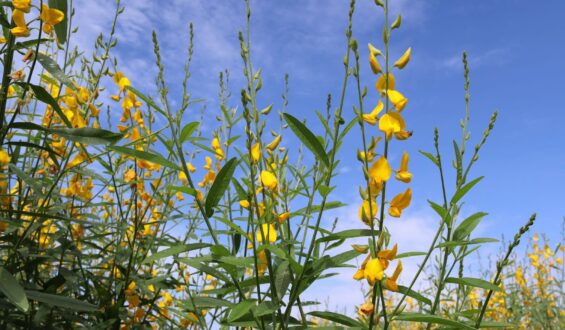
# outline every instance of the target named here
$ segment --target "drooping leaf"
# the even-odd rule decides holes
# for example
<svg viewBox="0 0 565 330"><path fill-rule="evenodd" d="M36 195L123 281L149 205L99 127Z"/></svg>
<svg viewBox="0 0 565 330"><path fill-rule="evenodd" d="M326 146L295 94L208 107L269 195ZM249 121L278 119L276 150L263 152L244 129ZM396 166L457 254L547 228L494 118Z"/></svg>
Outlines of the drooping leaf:
<svg viewBox="0 0 565 330"><path fill-rule="evenodd" d="M107 130L103 129L88 127L82 128L67 128L57 129L53 128L49 129L50 132L55 133L71 141L80 143L93 145L108 144L115 144L123 138L124 134L112 132Z"/></svg>
<svg viewBox="0 0 565 330"><path fill-rule="evenodd" d="M233 158L226 162L225 164L219 172L214 181L210 189L206 198L205 207L208 218L213 215L213 208L217 206L228 187L238 163L237 158Z"/></svg>
<svg viewBox="0 0 565 330"><path fill-rule="evenodd" d="M438 316L434 315L415 313L404 313L395 317L395 320L417 322L421 322L437 324L455 327L458 329L464 329L473 330L474 328L463 323Z"/></svg>
<svg viewBox="0 0 565 330"><path fill-rule="evenodd" d="M284 113L285 119L291 129L299 139L309 150L313 152L316 157L328 168L330 164L327 154L322 145L313 133L299 120L288 113Z"/></svg>
<svg viewBox="0 0 565 330"><path fill-rule="evenodd" d="M373 235L373 231L370 229L348 229L350 230L345 230L340 232L334 233L318 239L317 242L319 243L342 239L360 237L371 236ZM379 230L374 230L374 234L377 235L379 234Z"/></svg>
<svg viewBox="0 0 565 330"><path fill-rule="evenodd" d="M398 285L398 292L406 295L407 296L411 297L421 302L430 306L432 305L432 301L419 293L407 287L400 285Z"/></svg>
<svg viewBox="0 0 565 330"><path fill-rule="evenodd" d="M331 321L340 324L350 327L362 327L362 324L356 320L344 315L328 311L314 311L307 314L317 317Z"/></svg>
<svg viewBox="0 0 565 330"><path fill-rule="evenodd" d="M25 293L23 288L14 277L14 276L2 267L0 267L0 292L13 304L20 310L23 312L27 312L29 308L29 304Z"/></svg>
<svg viewBox="0 0 565 330"><path fill-rule="evenodd" d="M173 246L169 248L155 253L145 258L144 263L150 263L157 260L175 255L177 255L181 253L204 248L211 246L211 244L203 243L192 243L190 244L180 244Z"/></svg>
<svg viewBox="0 0 565 330"><path fill-rule="evenodd" d="M182 169L176 164L168 160L162 156L158 154L129 148L121 146L111 146L107 149L113 150L125 155L144 160L152 163L157 164L173 169L178 170Z"/></svg>
<svg viewBox="0 0 565 330"><path fill-rule="evenodd" d="M76 299L69 297L52 294L36 291L27 290L26 294L29 299L33 300L50 305L50 306L63 308L77 311L90 312L97 311L98 307L94 305L81 300Z"/></svg>
<svg viewBox="0 0 565 330"><path fill-rule="evenodd" d="M77 90L72 82L72 81L63 71L59 66L56 61L55 61L47 55L38 52L35 56L36 56L37 60L43 67L43 68L59 81L65 85L73 90Z"/></svg>
<svg viewBox="0 0 565 330"><path fill-rule="evenodd" d="M496 291L502 292L503 290L498 286L488 281L482 279L476 278L467 277L459 278L454 277L450 277L446 279L447 284L448 283L452 283L465 285L475 287Z"/></svg>
<svg viewBox="0 0 565 330"><path fill-rule="evenodd" d="M430 153L420 150L419 151L420 153L426 157L431 161L437 166L439 167L439 162L437 158Z"/></svg>

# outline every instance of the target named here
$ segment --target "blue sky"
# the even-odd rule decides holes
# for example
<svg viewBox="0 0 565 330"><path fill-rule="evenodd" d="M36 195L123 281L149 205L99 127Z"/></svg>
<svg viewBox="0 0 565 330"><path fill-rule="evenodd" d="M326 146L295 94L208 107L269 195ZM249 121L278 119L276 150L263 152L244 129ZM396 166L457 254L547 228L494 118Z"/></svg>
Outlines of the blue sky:
<svg viewBox="0 0 565 330"><path fill-rule="evenodd" d="M565 213L563 187L565 183L565 137L562 132L565 115L565 26L562 22L565 2L559 0L536 2L522 0L506 1L428 1L390 0L393 12L403 12L402 28L393 33L391 53L399 57L407 47L412 46L412 61L397 77L397 86L410 100L403 114L414 135L408 142L392 144L391 160L397 164L403 149L411 154L413 203L403 218L390 223L393 237L397 237L402 251L424 249L437 223L425 199L440 200L440 189L435 168L416 151L433 149L433 128L439 127L444 158L452 159L451 139L460 140L459 120L465 114L461 52L468 51L471 74L471 149L480 138L492 112L499 111L498 122L470 177L487 176L468 196L463 214L484 211L490 213L479 229L480 236L511 237L533 212L539 213L533 231L544 233L555 243L561 239L562 220ZM173 98L178 96L188 40L188 22L193 21L195 29L195 54L193 64L192 91L193 97L207 99L206 107L211 119L217 113L218 71L230 68L232 93L236 96L243 85L237 32L245 27L244 1L123 1L126 9L118 25L119 42L116 54L121 68L139 89L151 92L155 74L150 32L156 30L160 38ZM284 73L290 74L289 112L312 123L316 121L315 110L324 110L327 93L332 93L335 101L341 85L348 1L252 1L252 54L255 67L261 67L264 79L259 104L275 103L274 109L280 109ZM359 203L358 188L363 177L354 153L361 143L356 127L347 139L340 155L342 163L334 197L352 205L336 212L341 218L340 228L361 227L356 215ZM77 14L80 23L79 37L75 39L80 46L90 48L98 32L107 31L114 1L81 2ZM361 45L362 59L367 59L366 43L381 45L382 12L370 0L359 0L354 20L354 35ZM375 100L374 77L365 61L361 82L369 88L368 100ZM350 291L350 273L331 282L336 293ZM350 87L344 110L346 117L353 118L354 90ZM233 97L230 105L238 106L238 97ZM313 131L322 132L322 128L311 124ZM294 140L288 139L283 142L290 147ZM193 108L193 114L195 119L200 108ZM350 298L360 303L361 295ZM449 187L454 185L449 175Z"/></svg>

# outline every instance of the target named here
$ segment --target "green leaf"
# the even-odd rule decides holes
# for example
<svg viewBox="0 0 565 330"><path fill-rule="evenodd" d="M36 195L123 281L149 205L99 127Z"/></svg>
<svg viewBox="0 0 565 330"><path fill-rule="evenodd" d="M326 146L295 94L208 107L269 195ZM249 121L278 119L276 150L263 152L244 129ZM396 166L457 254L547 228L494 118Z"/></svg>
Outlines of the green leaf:
<svg viewBox="0 0 565 330"><path fill-rule="evenodd" d="M6 270L2 267L0 267L0 292L2 292L10 302L14 304L17 308L23 312L27 312L29 308L29 304L25 293L23 288L13 276L13 275Z"/></svg>
<svg viewBox="0 0 565 330"><path fill-rule="evenodd" d="M469 245L488 243L494 243L499 242L499 240L491 238L476 238L474 239L462 241L449 241L438 244L437 248L438 247L451 247Z"/></svg>
<svg viewBox="0 0 565 330"><path fill-rule="evenodd" d="M419 151L420 153L425 156L430 160L438 167L439 167L439 162L437 158L430 153L420 150Z"/></svg>
<svg viewBox="0 0 565 330"><path fill-rule="evenodd" d="M190 138L193 133L198 127L200 124L200 122L193 122L186 124L183 128L180 135L180 139L181 143L184 142Z"/></svg>
<svg viewBox="0 0 565 330"><path fill-rule="evenodd" d="M28 85L30 87L37 99L51 106L68 128L73 127L65 114L64 114L56 100L52 97L50 93L45 90L42 86L32 84L18 83L18 85L24 88Z"/></svg>
<svg viewBox="0 0 565 330"><path fill-rule="evenodd" d="M82 128L75 128L49 129L48 132L55 133L71 141L86 144L92 145L107 144L115 144L123 138L124 134L120 133L115 133L107 130L95 128L87 127Z"/></svg>
<svg viewBox="0 0 565 330"><path fill-rule="evenodd" d="M395 317L395 320L403 321L420 322L431 323L450 326L456 327L458 329L465 329L474 330L474 328L463 323L438 316L425 314L415 313L404 313Z"/></svg>
<svg viewBox="0 0 565 330"><path fill-rule="evenodd" d="M392 24L391 26L391 30L393 30L399 28L401 26L402 18L400 14L399 14Z"/></svg>
<svg viewBox="0 0 565 330"><path fill-rule="evenodd" d="M228 322L231 322L236 321L240 319L251 312L251 309L255 307L256 303L256 300L243 300L231 309L230 313L228 317Z"/></svg>
<svg viewBox="0 0 565 330"><path fill-rule="evenodd" d="M479 328L509 328L516 329L518 325L514 324L505 322L489 321L484 321L480 324Z"/></svg>
<svg viewBox="0 0 565 330"><path fill-rule="evenodd" d="M473 214L464 220L458 225L453 234L453 240L458 241L462 240L469 236L481 221L488 213L482 212L478 212Z"/></svg>
<svg viewBox="0 0 565 330"><path fill-rule="evenodd" d="M211 246L211 244L203 243L194 243L190 244L180 244L161 251L155 253L145 258L144 263L150 263L157 260L179 254L185 252L205 248Z"/></svg>
<svg viewBox="0 0 565 330"><path fill-rule="evenodd" d="M48 1L50 9L51 8L57 9L64 13L64 20L54 26L54 29L57 36L57 39L60 44L64 44L67 40L68 12L67 0L50 0Z"/></svg>
<svg viewBox="0 0 565 330"><path fill-rule="evenodd" d="M210 297L205 297L197 296L187 300L188 305L190 309L196 309L222 307L231 307L235 304L226 300Z"/></svg>
<svg viewBox="0 0 565 330"><path fill-rule="evenodd" d="M166 159L162 156L158 154L134 149L127 148L122 146L112 146L107 149L113 150L122 154L147 161L153 163L157 164L173 169L181 171L181 169L178 165Z"/></svg>
<svg viewBox="0 0 565 330"><path fill-rule="evenodd" d="M93 312L98 310L98 306L79 300L73 298L57 295L36 291L26 291L26 294L29 299L44 303L52 306L57 307L74 310L76 311Z"/></svg>
<svg viewBox="0 0 565 330"><path fill-rule="evenodd" d="M255 309L253 314L257 317L261 317L267 315L274 315L278 307L274 302L270 301L262 301Z"/></svg>
<svg viewBox="0 0 565 330"><path fill-rule="evenodd" d="M452 198L450 203L452 204L456 204L469 190L481 180L485 177L481 176L463 186L456 192Z"/></svg>
<svg viewBox="0 0 565 330"><path fill-rule="evenodd" d="M77 90L72 82L72 81L63 71L55 61L46 55L38 52L35 56L36 56L37 60L43 67L47 71L54 77L59 81L67 86L73 90Z"/></svg>
<svg viewBox="0 0 565 330"><path fill-rule="evenodd" d="M372 236L373 232L369 229L348 229L350 230L346 230L336 233L334 233L318 239L317 242L319 243L342 239L359 237ZM376 236L377 235L379 234L379 230L375 230L374 232Z"/></svg>
<svg viewBox="0 0 565 330"><path fill-rule="evenodd" d="M291 129L304 145L313 152L316 157L327 167L329 167L330 163L327 155L323 146L312 132L300 121L298 119L287 113L283 113L285 119Z"/></svg>
<svg viewBox="0 0 565 330"><path fill-rule="evenodd" d="M289 270L290 265L288 261L283 261L278 267L275 274L275 286L278 296L283 297L286 293L290 284L291 279L290 268Z"/></svg>
<svg viewBox="0 0 565 330"><path fill-rule="evenodd" d="M394 258L397 259L409 257L418 256L423 256L427 254L426 252L419 252L416 251L412 252L407 252L399 254Z"/></svg>
<svg viewBox="0 0 565 330"><path fill-rule="evenodd" d="M168 185L167 187L172 190L188 194L192 196L197 196L197 193L195 189L185 186L176 186Z"/></svg>
<svg viewBox="0 0 565 330"><path fill-rule="evenodd" d="M362 324L356 320L344 315L332 312L326 311L314 311L307 314L317 317L328 320L333 322L351 327L362 327Z"/></svg>
<svg viewBox="0 0 565 330"><path fill-rule="evenodd" d="M496 291L502 292L503 290L498 286L488 281L481 279L468 277L458 278L452 277L448 277L445 282L449 283L460 284L475 287Z"/></svg>
<svg viewBox="0 0 565 330"><path fill-rule="evenodd" d="M206 212L208 217L211 217L213 214L213 208L217 206L228 187L238 163L237 159L235 157L226 162L226 163L219 172L207 195L205 205Z"/></svg>
<svg viewBox="0 0 565 330"><path fill-rule="evenodd" d="M144 101L147 105L153 108L162 114L166 116L167 116L167 113L160 108L155 102L138 90L130 86L127 86L128 91L129 90Z"/></svg>
<svg viewBox="0 0 565 330"><path fill-rule="evenodd" d="M431 300L427 298L419 293L407 287L400 285L398 285L398 292L399 292L415 299L423 303L431 306L432 304Z"/></svg>

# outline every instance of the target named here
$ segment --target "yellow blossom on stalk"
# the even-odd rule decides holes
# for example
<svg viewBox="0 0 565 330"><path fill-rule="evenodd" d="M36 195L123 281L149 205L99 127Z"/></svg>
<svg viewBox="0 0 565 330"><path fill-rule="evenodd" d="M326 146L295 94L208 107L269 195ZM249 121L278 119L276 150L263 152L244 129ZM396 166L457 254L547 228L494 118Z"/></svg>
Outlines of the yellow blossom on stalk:
<svg viewBox="0 0 565 330"><path fill-rule="evenodd" d="M370 254L368 254L364 260L361 266L356 272L353 277L353 279L357 280L361 280L364 279L364 274L365 268L367 264L370 259Z"/></svg>
<svg viewBox="0 0 565 330"><path fill-rule="evenodd" d="M250 202L247 200L240 200L239 203L242 208L248 209L250 206Z"/></svg>
<svg viewBox="0 0 565 330"><path fill-rule="evenodd" d="M398 264L392 276L387 278L386 277L385 283L386 287L390 290L395 292L398 291L398 287L397 282L399 276L403 269L401 261L398 261Z"/></svg>
<svg viewBox="0 0 565 330"><path fill-rule="evenodd" d="M3 149L0 149L0 165L4 166L10 163L11 159L10 155Z"/></svg>
<svg viewBox="0 0 565 330"><path fill-rule="evenodd" d="M211 169L212 159L208 156L206 156L205 159L206 164L204 165L204 169L210 170Z"/></svg>
<svg viewBox="0 0 565 330"><path fill-rule="evenodd" d="M12 0L12 4L15 10L19 10L26 13L29 13L30 10L31 0Z"/></svg>
<svg viewBox="0 0 565 330"><path fill-rule="evenodd" d="M376 56L371 52L370 52L369 56L369 60L371 68L374 74L378 74L382 72L382 69L380 65Z"/></svg>
<svg viewBox="0 0 565 330"><path fill-rule="evenodd" d="M393 134L396 134L405 130L405 124L404 120L400 114L395 112L388 112L381 117L379 121L379 130L386 134L386 140L390 140Z"/></svg>
<svg viewBox="0 0 565 330"><path fill-rule="evenodd" d="M389 89L387 92L388 97L391 103L393 104L397 111L402 111L406 105L407 105L408 99L404 97L404 95L399 92L395 90Z"/></svg>
<svg viewBox="0 0 565 330"><path fill-rule="evenodd" d="M392 172L391 168L387 160L384 156L381 156L371 167L369 170L369 176L373 182L381 183L386 181L389 179Z"/></svg>
<svg viewBox="0 0 565 330"><path fill-rule="evenodd" d="M407 188L405 192L401 193L394 197L390 203L389 211L389 215L393 217L400 217L403 210L409 206L411 201L412 193L411 189Z"/></svg>
<svg viewBox="0 0 565 330"><path fill-rule="evenodd" d="M211 145L213 149L217 149L221 148L221 145L219 139L216 137L214 137L211 143Z"/></svg>
<svg viewBox="0 0 565 330"><path fill-rule="evenodd" d="M400 68L398 69L402 69L406 66L410 59L411 51L411 47L405 51L405 52L394 64L394 66Z"/></svg>
<svg viewBox="0 0 565 330"><path fill-rule="evenodd" d="M259 160L261 156L261 148L259 143L255 143L252 147L251 149L251 153L252 161L256 164Z"/></svg>
<svg viewBox="0 0 565 330"><path fill-rule="evenodd" d="M373 314L374 310L374 306L372 303L368 302L359 306L359 312L364 315L367 316L369 316Z"/></svg>
<svg viewBox="0 0 565 330"><path fill-rule="evenodd" d="M7 41L5 37L1 36L0 37L0 44L5 44Z"/></svg>
<svg viewBox="0 0 565 330"><path fill-rule="evenodd" d="M136 172L132 169L130 169L124 174L124 178L125 182L129 182L128 183L134 180L135 180L136 176Z"/></svg>
<svg viewBox="0 0 565 330"><path fill-rule="evenodd" d="M290 216L290 212L286 212L276 215L277 222L282 224L283 223L288 220Z"/></svg>
<svg viewBox="0 0 565 330"><path fill-rule="evenodd" d="M26 23L25 21L24 12L19 10L14 10L13 14L12 15L12 19L14 22L16 26L12 28L10 30L13 35L17 37L28 37L30 33Z"/></svg>
<svg viewBox="0 0 565 330"><path fill-rule="evenodd" d="M263 234L269 243L274 243L277 239L278 237L276 229L274 225L275 224L262 224L260 229L257 230L256 234L256 238L257 242L261 243L265 242L263 240Z"/></svg>
<svg viewBox="0 0 565 330"><path fill-rule="evenodd" d="M268 263L267 256L265 250L261 250L257 255L258 261L257 268L259 276L263 276L266 271L268 268Z"/></svg>
<svg viewBox="0 0 565 330"><path fill-rule="evenodd" d="M40 18L43 22L43 31L48 34L52 33L53 26L63 21L65 16L63 12L57 9L50 8L45 4L43 4L40 16Z"/></svg>
<svg viewBox="0 0 565 330"><path fill-rule="evenodd" d="M282 137L279 133L279 135L277 135L273 141L266 146L267 150L271 151L271 152L275 150L277 148L280 143L282 139Z"/></svg>
<svg viewBox="0 0 565 330"><path fill-rule="evenodd" d="M381 100L379 100L378 103L372 111L372 112L367 114L363 114L363 120L369 124L374 126L377 122L379 113L382 111L384 106Z"/></svg>
<svg viewBox="0 0 565 330"><path fill-rule="evenodd" d="M388 74L381 75L378 79L376 85L376 89L381 93L383 93L386 89L390 90L394 90L395 88L395 79L393 74L392 73L388 73ZM387 83L387 76L388 78L388 86Z"/></svg>
<svg viewBox="0 0 565 330"><path fill-rule="evenodd" d="M261 179L261 184L266 187L270 190L272 191L276 189L278 183L276 178L274 174L268 171L263 170L260 175Z"/></svg>
<svg viewBox="0 0 565 330"><path fill-rule="evenodd" d="M397 244L395 244L392 249L384 249L378 252L377 256L381 263L384 269L388 268L389 262L396 258L397 252Z"/></svg>
<svg viewBox="0 0 565 330"><path fill-rule="evenodd" d="M408 170L408 165L409 157L408 153L404 150L403 154L400 167L396 174L396 179L403 182L408 183L411 181L412 175Z"/></svg>
<svg viewBox="0 0 565 330"><path fill-rule="evenodd" d="M198 184L200 187L204 187L209 184L211 184L213 183L216 176L216 174L214 170L209 170L205 175L202 182L198 183Z"/></svg>
<svg viewBox="0 0 565 330"><path fill-rule="evenodd" d="M370 226L373 222L374 217L375 218L378 208L378 207L375 201L373 200L367 201L369 200L364 200L361 206L358 211L359 217L364 223Z"/></svg>
<svg viewBox="0 0 565 330"><path fill-rule="evenodd" d="M367 263L364 270L364 277L370 285L374 285L376 282L381 280L384 276L384 270L381 263L378 259L372 259L367 262Z"/></svg>

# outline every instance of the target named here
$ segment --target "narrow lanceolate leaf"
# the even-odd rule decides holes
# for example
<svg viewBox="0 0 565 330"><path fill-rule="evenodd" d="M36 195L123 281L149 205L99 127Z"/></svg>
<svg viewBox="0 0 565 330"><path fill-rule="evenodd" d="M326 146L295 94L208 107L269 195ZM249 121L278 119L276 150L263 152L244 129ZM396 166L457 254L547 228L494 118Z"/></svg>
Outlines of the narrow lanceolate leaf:
<svg viewBox="0 0 565 330"><path fill-rule="evenodd" d="M180 137L180 141L183 142L187 141L192 135L195 130L197 129L200 124L199 122L191 122L187 124L186 124L181 131Z"/></svg>
<svg viewBox="0 0 565 330"><path fill-rule="evenodd" d="M65 17L62 21L54 26L54 29L57 36L57 39L60 44L64 44L66 42L67 38L68 14L68 9L67 0L49 0L48 3L50 8L57 9L64 13Z"/></svg>
<svg viewBox="0 0 565 330"><path fill-rule="evenodd" d="M284 114L285 119L291 129L300 140L309 150L313 152L316 157L326 166L329 167L330 163L327 154L322 145L313 133L300 121L296 118L289 114L285 113Z"/></svg>
<svg viewBox="0 0 565 330"><path fill-rule="evenodd" d="M256 306L256 301L254 300L243 300L231 309L230 313L228 317L228 322L231 322L236 321L240 319L245 315L250 313L252 308Z"/></svg>
<svg viewBox="0 0 565 330"><path fill-rule="evenodd" d="M461 222L454 232L453 237L453 241L458 241L462 240L472 233L473 231L487 214L488 213L482 212L477 212L467 218Z"/></svg>
<svg viewBox="0 0 565 330"><path fill-rule="evenodd" d="M23 288L13 276L8 271L1 267L0 268L0 292L13 304L20 310L24 312L27 312L29 308L29 304L25 293Z"/></svg>
<svg viewBox="0 0 565 330"><path fill-rule="evenodd" d="M191 244L180 244L161 251L155 253L147 257L144 261L146 263L150 263L157 260L175 255L177 255L181 253L204 248L211 246L211 244L203 243L193 243Z"/></svg>
<svg viewBox="0 0 565 330"><path fill-rule="evenodd" d="M129 90L142 100L149 106L153 108L159 112L164 115L167 115L165 111L164 111L152 100L144 94L138 90L128 85L127 89Z"/></svg>
<svg viewBox="0 0 565 330"><path fill-rule="evenodd" d="M52 129L47 130L52 133L55 133L71 141L80 143L93 145L108 144L115 144L123 138L124 134L120 133L115 133L107 130L95 128L87 127L82 128L74 128Z"/></svg>
<svg viewBox="0 0 565 330"><path fill-rule="evenodd" d="M50 93L45 90L42 86L31 84L19 83L17 84L24 88L27 86L29 86L38 100L51 106L53 110L57 113L66 126L70 128L72 126L66 115L62 111L59 105L56 100L52 97Z"/></svg>
<svg viewBox="0 0 565 330"><path fill-rule="evenodd" d="M33 300L50 305L50 306L63 308L78 311L91 312L99 310L97 306L86 302L69 297L51 294L46 293L37 291L26 291L26 294L29 299Z"/></svg>
<svg viewBox="0 0 565 330"><path fill-rule="evenodd" d="M407 296L411 297L423 303L431 306L432 304L431 300L427 298L419 293L407 287L400 285L398 285L398 292L406 295Z"/></svg>
<svg viewBox="0 0 565 330"><path fill-rule="evenodd" d="M232 158L225 164L216 177L210 189L206 198L205 207L208 218L213 215L213 208L217 206L228 187L238 163L237 158Z"/></svg>
<svg viewBox="0 0 565 330"><path fill-rule="evenodd" d="M317 317L331 321L340 324L345 325L349 327L362 327L362 324L356 320L344 315L332 312L326 311L314 311L307 314Z"/></svg>
<svg viewBox="0 0 565 330"><path fill-rule="evenodd" d="M369 229L349 229L351 230L346 230L328 235L317 240L318 243L326 242L330 241L343 239L368 236L372 236L373 232ZM377 235L379 234L379 231L375 230L374 232L376 236Z"/></svg>
<svg viewBox="0 0 565 330"><path fill-rule="evenodd" d="M395 320L416 322L420 322L431 323L449 326L455 327L458 329L467 329L472 330L475 328L460 322L448 319L438 316L425 314L415 313L404 313L395 317Z"/></svg>
<svg viewBox="0 0 565 330"><path fill-rule="evenodd" d="M473 180L462 187L455 193L451 200L451 204L456 204L469 190L481 180L485 177L480 176L474 180Z"/></svg>
<svg viewBox="0 0 565 330"><path fill-rule="evenodd" d="M430 153L420 150L419 151L420 153L425 156L430 160L437 166L439 167L439 162L437 158Z"/></svg>
<svg viewBox="0 0 565 330"><path fill-rule="evenodd" d="M107 149L116 151L119 153L139 159L147 161L152 163L157 164L173 169L178 170L182 169L176 164L166 159L160 155L155 153L138 150L132 149L126 147L118 146L112 146Z"/></svg>
<svg viewBox="0 0 565 330"><path fill-rule="evenodd" d="M37 53L36 56L37 60L43 67L47 71L54 77L59 81L64 84L68 87L74 90L76 89L72 81L63 71L55 61L46 55L41 53Z"/></svg>
<svg viewBox="0 0 565 330"><path fill-rule="evenodd" d="M498 291L502 292L503 290L498 286L488 281L481 279L468 277L458 278L450 277L446 279L447 284L448 283L460 284L470 286L481 288L489 290Z"/></svg>

